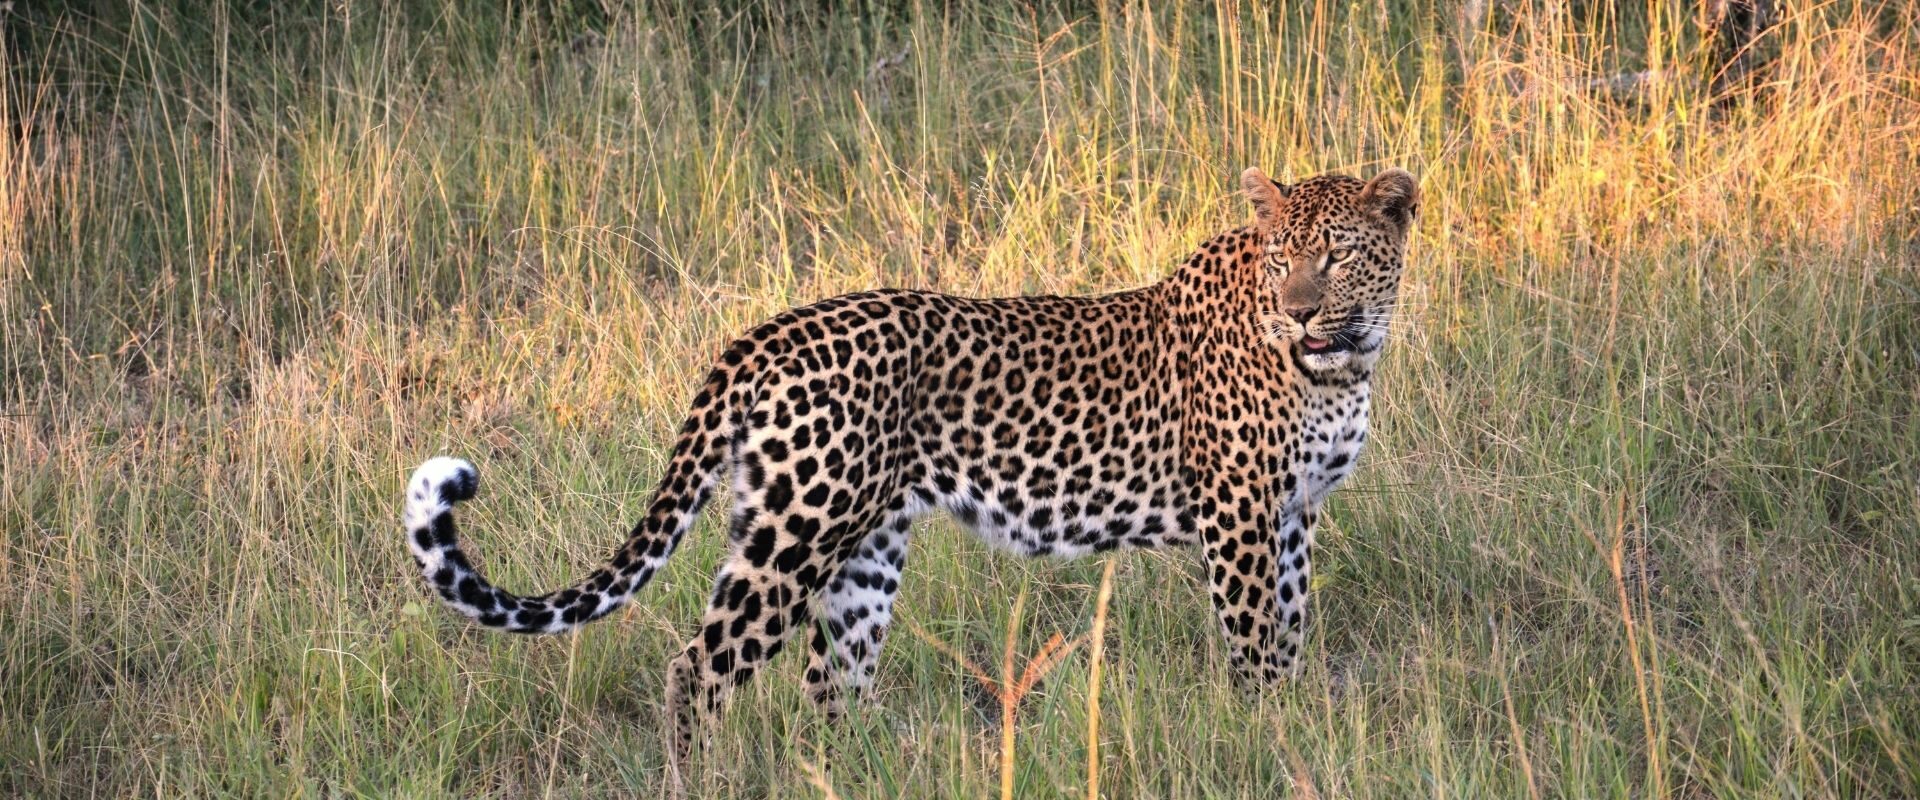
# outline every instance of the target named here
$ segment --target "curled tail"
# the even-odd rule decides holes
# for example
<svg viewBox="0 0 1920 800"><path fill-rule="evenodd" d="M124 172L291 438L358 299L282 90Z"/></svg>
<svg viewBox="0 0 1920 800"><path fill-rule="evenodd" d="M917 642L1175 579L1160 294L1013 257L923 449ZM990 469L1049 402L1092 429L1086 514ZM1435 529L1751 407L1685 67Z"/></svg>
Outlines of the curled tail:
<svg viewBox="0 0 1920 800"><path fill-rule="evenodd" d="M575 587L537 596L521 597L489 584L458 546L452 507L476 495L478 473L468 461L447 457L430 458L415 470L407 483L404 518L410 548L427 581L451 608L486 627L521 633L553 634L565 632L618 610L664 565L712 492L726 443L724 431L701 431L701 407L718 399L703 391L646 515L608 562ZM718 412L703 417L709 425L721 422Z"/></svg>

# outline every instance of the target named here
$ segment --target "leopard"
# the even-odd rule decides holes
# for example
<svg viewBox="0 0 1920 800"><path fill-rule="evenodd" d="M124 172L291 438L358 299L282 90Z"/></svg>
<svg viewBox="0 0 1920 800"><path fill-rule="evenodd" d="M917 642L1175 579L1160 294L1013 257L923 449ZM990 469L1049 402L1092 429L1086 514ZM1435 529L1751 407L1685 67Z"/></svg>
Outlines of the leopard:
<svg viewBox="0 0 1920 800"><path fill-rule="evenodd" d="M408 480L403 514L409 547L428 586L453 610L487 629L557 635L610 615L656 577L724 479L732 498L726 549L697 632L668 662L665 695L669 762L677 774L734 691L758 673L797 635L810 632L804 693L832 717L870 696L918 517L938 511L997 548L1029 556L1071 557L1120 550L1196 547L1202 552L1211 603L1235 679L1261 688L1292 680L1302 667L1315 534L1326 500L1355 467L1369 432L1370 384L1391 327L1420 193L1412 173L1391 167L1365 181L1333 172L1286 184L1250 167L1240 177L1254 220L1209 238L1167 276L1144 287L1102 295L978 298L895 288L844 295L784 311L726 346L695 393L644 515L604 564L575 586L535 596L516 595L489 583L458 543L452 508L476 495L478 473L468 461L440 455L421 464Z"/></svg>

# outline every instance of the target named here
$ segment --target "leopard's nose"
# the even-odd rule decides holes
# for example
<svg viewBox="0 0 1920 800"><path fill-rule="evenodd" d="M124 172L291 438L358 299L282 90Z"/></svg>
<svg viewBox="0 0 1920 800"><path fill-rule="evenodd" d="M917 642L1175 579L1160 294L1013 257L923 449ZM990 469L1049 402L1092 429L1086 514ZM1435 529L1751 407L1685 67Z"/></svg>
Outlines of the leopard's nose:
<svg viewBox="0 0 1920 800"><path fill-rule="evenodd" d="M1286 314L1304 326L1319 310L1317 306L1290 306L1285 309Z"/></svg>

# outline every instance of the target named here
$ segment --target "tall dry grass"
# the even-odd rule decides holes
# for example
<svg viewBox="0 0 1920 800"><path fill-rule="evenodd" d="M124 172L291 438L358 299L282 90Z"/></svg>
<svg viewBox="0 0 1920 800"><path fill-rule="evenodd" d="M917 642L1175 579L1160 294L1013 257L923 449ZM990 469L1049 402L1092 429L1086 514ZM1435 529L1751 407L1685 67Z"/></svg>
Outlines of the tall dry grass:
<svg viewBox="0 0 1920 800"><path fill-rule="evenodd" d="M426 3L19 8L4 19L0 202L0 792L29 795L599 795L655 792L663 776L658 717L663 663L696 618L722 537L708 524L633 610L572 640L507 640L461 628L419 592L393 520L403 470L438 451L475 457L487 476L471 537L499 583L529 589L559 583L595 562L635 514L704 361L735 333L788 305L884 284L980 295L1099 292L1152 282L1207 234L1246 219L1230 178L1249 164L1289 177L1403 165L1421 175L1425 198L1369 454L1333 507L1321 550L1310 663L1299 682L1252 698L1230 688L1191 554L1130 554L1118 562L1101 640L1097 704L1086 657L1066 658L1017 715L1017 795L1190 796L1905 796L1920 787L1917 426L1920 48L1906 3L1791 2L1758 47L1765 69L1720 96L1693 8L1544 2L1078 3L1051 6L861 3L857 12L663 2L472 8ZM1000 790L1002 731L939 647L898 636L882 661L880 707L830 726L799 697L790 659L740 697L694 788L706 797L783 795L813 784L844 797L980 797ZM916 536L900 615L970 658L1089 629L1100 565L1001 558L935 522Z"/></svg>

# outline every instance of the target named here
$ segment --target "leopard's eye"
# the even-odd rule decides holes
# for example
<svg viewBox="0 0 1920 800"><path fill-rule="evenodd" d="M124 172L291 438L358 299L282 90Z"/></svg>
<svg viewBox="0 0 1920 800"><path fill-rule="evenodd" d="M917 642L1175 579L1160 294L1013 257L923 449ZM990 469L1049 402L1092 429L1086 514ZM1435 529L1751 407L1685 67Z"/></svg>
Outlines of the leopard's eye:
<svg viewBox="0 0 1920 800"><path fill-rule="evenodd" d="M1329 254L1329 264L1337 264L1345 262L1351 259L1355 252L1350 248L1341 247L1332 249Z"/></svg>

